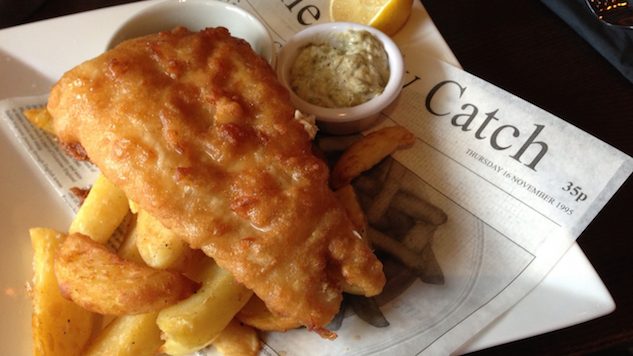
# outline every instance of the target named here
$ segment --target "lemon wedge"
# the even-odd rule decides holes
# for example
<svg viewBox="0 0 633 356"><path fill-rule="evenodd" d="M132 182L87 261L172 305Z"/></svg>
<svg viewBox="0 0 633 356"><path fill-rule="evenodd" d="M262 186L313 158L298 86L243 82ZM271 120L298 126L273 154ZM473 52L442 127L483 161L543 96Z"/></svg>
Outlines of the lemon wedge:
<svg viewBox="0 0 633 356"><path fill-rule="evenodd" d="M411 12L413 0L330 0L330 17L332 21L342 21L353 22L368 25L378 29L390 36L395 34L406 22Z"/></svg>

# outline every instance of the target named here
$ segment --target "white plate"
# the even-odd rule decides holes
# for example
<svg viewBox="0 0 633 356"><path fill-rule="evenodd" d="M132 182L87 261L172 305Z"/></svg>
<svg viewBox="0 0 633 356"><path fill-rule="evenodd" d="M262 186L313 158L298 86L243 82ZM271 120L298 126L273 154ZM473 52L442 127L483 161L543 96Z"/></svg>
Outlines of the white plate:
<svg viewBox="0 0 633 356"><path fill-rule="evenodd" d="M70 211L44 179L30 160L16 150L16 144L6 126L2 122L0 133L0 256L0 284L3 293L0 299L0 310L3 320L0 330L0 355L25 355L31 353L30 329L30 303L24 286L31 277L31 249L27 231L29 227L43 226L66 230L71 217ZM135 12L147 6L149 2L139 2L0 30L0 98L45 94L60 75L75 65L100 53L116 29ZM613 300L595 271L578 246L574 245L542 283L519 303L462 348L462 352L472 351L572 325L610 313L615 307ZM416 1L417 10L414 14L423 25L415 34L400 33L396 36L414 36L426 45L422 50L454 65L459 65L452 53L426 13Z"/></svg>

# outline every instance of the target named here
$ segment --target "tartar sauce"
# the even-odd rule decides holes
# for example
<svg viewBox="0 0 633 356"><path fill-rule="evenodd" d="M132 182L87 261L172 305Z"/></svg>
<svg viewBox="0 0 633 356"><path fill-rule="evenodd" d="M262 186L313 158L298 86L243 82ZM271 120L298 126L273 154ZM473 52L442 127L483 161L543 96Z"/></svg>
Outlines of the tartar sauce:
<svg viewBox="0 0 633 356"><path fill-rule="evenodd" d="M382 93L387 83L389 76L389 67L387 55L381 43L367 31L358 31L350 30L344 32L336 33L326 42L308 44L300 50L290 71L290 84L293 91L301 98L313 104L331 108L356 106L365 102Z"/></svg>

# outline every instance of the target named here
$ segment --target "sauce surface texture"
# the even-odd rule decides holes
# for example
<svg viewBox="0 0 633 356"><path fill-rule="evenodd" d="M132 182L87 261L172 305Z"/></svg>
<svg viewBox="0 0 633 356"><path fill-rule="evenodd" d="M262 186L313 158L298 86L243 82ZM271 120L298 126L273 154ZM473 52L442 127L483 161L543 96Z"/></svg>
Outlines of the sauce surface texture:
<svg viewBox="0 0 633 356"><path fill-rule="evenodd" d="M321 43L311 43L302 48L296 58L290 72L290 82L292 90L301 98L315 105L332 108L356 106L365 102L382 93L389 79L389 68L388 57L381 43L367 31L356 31L350 30L333 34L328 40Z"/></svg>

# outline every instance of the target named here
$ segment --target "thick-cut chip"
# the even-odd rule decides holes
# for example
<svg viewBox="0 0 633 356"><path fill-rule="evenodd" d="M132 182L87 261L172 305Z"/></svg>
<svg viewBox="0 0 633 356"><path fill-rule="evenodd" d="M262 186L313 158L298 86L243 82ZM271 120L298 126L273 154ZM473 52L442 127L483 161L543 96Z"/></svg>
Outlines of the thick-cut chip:
<svg viewBox="0 0 633 356"><path fill-rule="evenodd" d="M35 126L51 134L55 134L53 122L53 118L45 107L36 108L24 110L23 114L24 114L31 123Z"/></svg>
<svg viewBox="0 0 633 356"><path fill-rule="evenodd" d="M117 251L117 253L121 258L141 264L145 263L138 250L137 245L137 228L136 221L130 222L133 224L131 228L127 233Z"/></svg>
<svg viewBox="0 0 633 356"><path fill-rule="evenodd" d="M370 224L377 224L391 205L393 197L400 189L401 180L408 170L403 166L399 164L392 164L390 170L386 177L381 190L373 199L367 211L367 217Z"/></svg>
<svg viewBox="0 0 633 356"><path fill-rule="evenodd" d="M399 149L410 147L415 143L416 138L412 133L400 126L393 126L380 129L371 133L357 141L348 148L334 166L330 179L330 183L333 189L338 189L349 183L363 172L369 169L386 157Z"/></svg>
<svg viewBox="0 0 633 356"><path fill-rule="evenodd" d="M152 356L158 354L158 349L162 343L160 336L160 331L156 323L157 312L142 314L121 316L109 323L106 328L102 330L95 340L91 344L83 355L86 356Z"/></svg>
<svg viewBox="0 0 633 356"><path fill-rule="evenodd" d="M223 356L257 356L261 348L261 343L256 331L250 327L242 324L234 318L225 329L221 332L213 343L213 345Z"/></svg>
<svg viewBox="0 0 633 356"><path fill-rule="evenodd" d="M137 247L140 254L147 265L159 269L166 269L182 262L190 251L189 246L177 234L166 228L159 221L144 210L140 209L137 215L136 229Z"/></svg>
<svg viewBox="0 0 633 356"><path fill-rule="evenodd" d="M58 251L55 262L55 272L62 294L84 308L101 314L114 315L136 314L157 311L173 304L191 295L195 289L194 283L182 275L167 271L158 270L123 259L103 246L80 234L73 234L68 236Z"/></svg>
<svg viewBox="0 0 633 356"><path fill-rule="evenodd" d="M365 236L367 225L367 219L361 207L353 187L350 185L346 185L336 191L335 190L336 197L343 206L346 212L348 217L354 226L356 230L361 236Z"/></svg>
<svg viewBox="0 0 633 356"><path fill-rule="evenodd" d="M297 321L290 318L286 318L282 316L275 315L268 309L263 301L258 297L254 295L248 302L239 312L236 316L236 318L245 324L249 325L263 331L285 331L302 326Z"/></svg>
<svg viewBox="0 0 633 356"><path fill-rule="evenodd" d="M212 343L222 330L226 327L236 314L247 302L253 293L235 280L232 275L215 264L209 258L207 264L204 268L202 276L203 282L202 287L191 297L161 311L157 319L157 323L162 332L165 343L161 348L161 352L174 355L179 355L194 352Z"/></svg>
<svg viewBox="0 0 633 356"><path fill-rule="evenodd" d="M424 275L426 266L426 257L409 249L399 241L396 240L369 226L367 236L368 240L377 248L391 255L397 259L417 275Z"/></svg>
<svg viewBox="0 0 633 356"><path fill-rule="evenodd" d="M77 233L83 234L100 243L106 243L112 234L121 223L129 211L129 205L128 200L125 194L102 175L99 175L71 224L69 231L70 234Z"/></svg>
<svg viewBox="0 0 633 356"><path fill-rule="evenodd" d="M420 253L425 250L430 243L437 226L424 222L418 221L410 228L406 234L402 239L402 243L409 249L415 252Z"/></svg>
<svg viewBox="0 0 633 356"><path fill-rule="evenodd" d="M445 223L448 218L445 212L439 208L428 202L413 195L404 192L400 192L394 196L392 203L394 208L398 209L420 221L424 221L437 226Z"/></svg>
<svg viewBox="0 0 633 356"><path fill-rule="evenodd" d="M80 355L90 338L96 323L96 315L82 308L76 304L64 298L60 293L54 271L54 259L55 253L63 239L63 235L49 229L39 228L30 229L31 240L34 252L33 267L34 271L32 329L33 334L34 356L67 356Z"/></svg>

